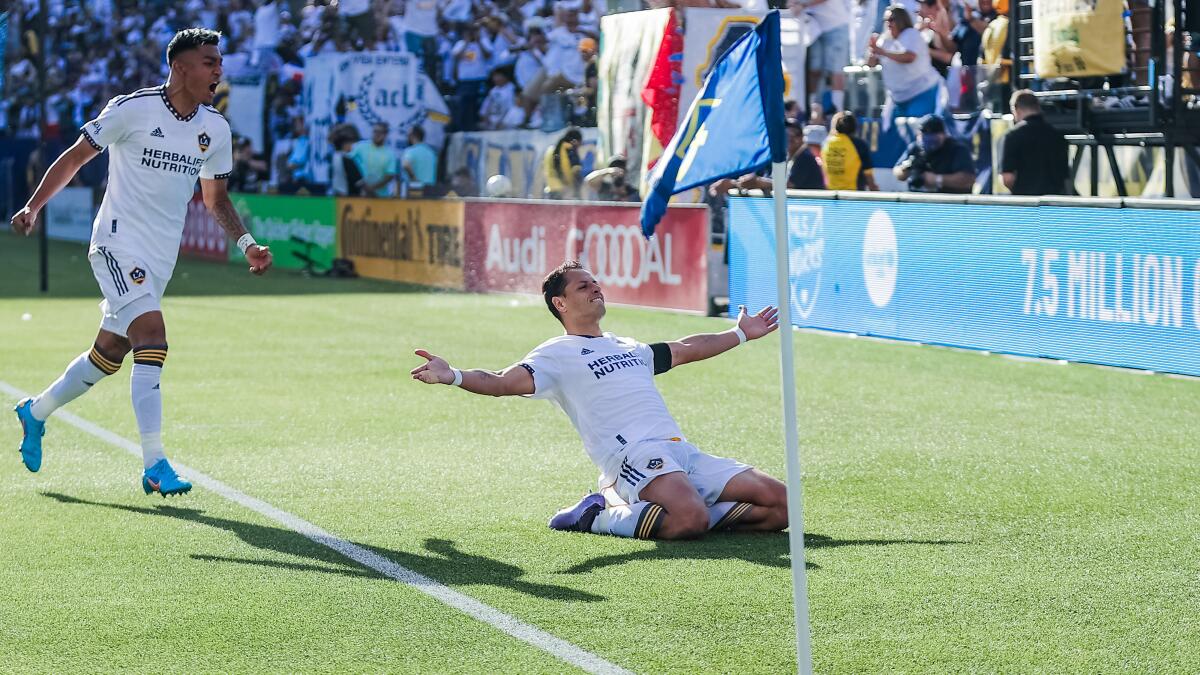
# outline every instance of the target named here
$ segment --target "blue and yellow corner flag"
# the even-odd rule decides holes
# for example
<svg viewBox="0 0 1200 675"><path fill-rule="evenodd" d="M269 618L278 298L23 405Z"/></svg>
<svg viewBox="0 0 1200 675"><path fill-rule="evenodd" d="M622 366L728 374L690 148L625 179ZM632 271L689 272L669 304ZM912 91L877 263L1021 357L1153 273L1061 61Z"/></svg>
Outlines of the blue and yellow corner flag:
<svg viewBox="0 0 1200 675"><path fill-rule="evenodd" d="M756 28L736 41L714 66L680 126L648 178L650 193L642 206L641 219L643 233L649 238L664 214L671 195L724 178L733 177L756 171L773 162L786 162L786 144L783 101L784 87L780 41L780 19L778 10L770 12Z"/></svg>

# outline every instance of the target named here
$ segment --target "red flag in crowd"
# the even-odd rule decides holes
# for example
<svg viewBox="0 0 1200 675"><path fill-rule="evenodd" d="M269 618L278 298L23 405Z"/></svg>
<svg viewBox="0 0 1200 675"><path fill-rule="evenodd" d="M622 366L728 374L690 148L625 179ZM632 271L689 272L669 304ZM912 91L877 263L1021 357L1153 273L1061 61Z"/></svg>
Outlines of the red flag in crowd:
<svg viewBox="0 0 1200 675"><path fill-rule="evenodd" d="M664 31L662 43L642 93L642 98L651 111L651 131L662 147L666 146L674 135L677 127L678 107L682 81L683 37L678 27L675 12L672 12Z"/></svg>

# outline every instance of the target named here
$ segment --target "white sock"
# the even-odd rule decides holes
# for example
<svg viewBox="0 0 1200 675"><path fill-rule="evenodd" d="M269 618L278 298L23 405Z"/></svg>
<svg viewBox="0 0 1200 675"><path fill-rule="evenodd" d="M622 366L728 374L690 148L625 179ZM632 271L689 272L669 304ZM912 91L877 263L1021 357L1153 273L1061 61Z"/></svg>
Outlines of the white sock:
<svg viewBox="0 0 1200 675"><path fill-rule="evenodd" d="M131 397L142 443L144 467L148 469L160 460L166 459L161 439L162 419L162 403L160 385L162 367L166 354L166 345L136 348L134 352L134 363L131 379Z"/></svg>
<svg viewBox="0 0 1200 675"><path fill-rule="evenodd" d="M832 105L836 113L844 110L845 94L843 90L832 90L830 91Z"/></svg>
<svg viewBox="0 0 1200 675"><path fill-rule="evenodd" d="M119 362L115 363L99 354L94 347L90 351L82 354L72 361L62 375L32 401L30 410L36 420L43 421L59 408L85 393L97 382L104 377L115 372L120 366Z"/></svg>
<svg viewBox="0 0 1200 675"><path fill-rule="evenodd" d="M593 533L646 539L653 538L660 527L667 511L654 502L643 501L628 505L611 507L598 514L591 527Z"/></svg>
<svg viewBox="0 0 1200 675"><path fill-rule="evenodd" d="M744 502L727 502L717 502L708 508L710 530L730 528L748 512L752 505Z"/></svg>

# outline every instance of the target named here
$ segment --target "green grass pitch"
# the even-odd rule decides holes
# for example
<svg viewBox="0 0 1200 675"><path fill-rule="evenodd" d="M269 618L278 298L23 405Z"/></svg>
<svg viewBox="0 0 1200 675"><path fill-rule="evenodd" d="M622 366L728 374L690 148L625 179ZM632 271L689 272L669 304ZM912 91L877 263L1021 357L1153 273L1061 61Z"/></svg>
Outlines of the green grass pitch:
<svg viewBox="0 0 1200 675"><path fill-rule="evenodd" d="M240 267L182 261L164 303L171 351L164 373L165 440L171 457L632 671L778 673L795 669L787 535L718 535L696 542L650 542L551 532L545 525L552 512L593 488L596 476L565 416L539 401L477 397L410 381L414 347L426 347L463 367L503 368L559 329L538 298L437 293L369 281L306 279L281 271L256 280ZM1200 664L1200 382L1075 365L1059 366L944 349L796 333L814 664L818 672L1196 672ZM566 664L203 489L167 501L142 495L135 458L52 417L41 474L29 474L18 461L18 425L6 406L0 437L0 672L154 671L191 672L565 672ZM98 323L97 294L81 245L52 244L52 294L37 294L35 240L0 235L0 381L37 392L88 346ZM737 457L783 478L777 335L658 378L665 398L691 440L706 451ZM723 320L613 307L605 328L651 341L729 327ZM68 409L130 440L138 436L128 400L128 361L123 369Z"/></svg>

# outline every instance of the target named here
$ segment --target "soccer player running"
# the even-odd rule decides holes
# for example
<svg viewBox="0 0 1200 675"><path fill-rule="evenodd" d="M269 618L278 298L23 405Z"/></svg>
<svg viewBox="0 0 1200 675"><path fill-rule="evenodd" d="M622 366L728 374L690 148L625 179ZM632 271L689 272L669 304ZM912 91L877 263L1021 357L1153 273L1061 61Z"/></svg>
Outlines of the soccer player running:
<svg viewBox="0 0 1200 675"><path fill-rule="evenodd" d="M591 459L600 468L603 490L610 488L625 502L610 507L603 493L590 494L574 506L559 511L550 521L550 528L641 538L681 539L698 537L712 529L782 530L788 525L785 484L736 460L705 454L686 441L653 382L653 377L679 365L707 359L777 329L777 309L768 306L752 317L741 308L735 329L719 333L692 335L673 342L649 345L601 331L600 323L606 311L604 294L597 280L576 261L568 261L546 276L542 288L548 309L562 324L566 333L543 342L518 363L499 372L457 369L424 349L415 352L428 361L411 372L413 378L425 383L455 385L474 393L495 396L518 395L551 400L565 412L575 426Z"/></svg>
<svg viewBox="0 0 1200 675"><path fill-rule="evenodd" d="M127 353L133 351L131 394L143 452L143 490L165 496L189 492L191 484L177 475L165 456L162 440L160 377L167 352L166 330L159 302L175 267L187 208L199 175L204 201L217 223L237 241L254 274L267 272L273 256L246 231L228 195L226 181L232 168L231 135L227 121L211 104L222 73L222 58L218 46L220 33L196 27L178 32L166 48L170 75L165 84L111 99L96 119L85 124L77 141L53 162L27 204L10 219L15 231L27 235L34 230L39 212L52 197L72 180L80 168L105 149L109 149L109 182L93 226L88 258L103 296L101 326L92 347L72 361L63 374L38 396L20 401L15 410L25 433L19 449L26 468L36 473L41 467L45 421L53 411L88 391L99 380L118 371Z"/></svg>

